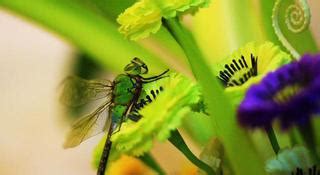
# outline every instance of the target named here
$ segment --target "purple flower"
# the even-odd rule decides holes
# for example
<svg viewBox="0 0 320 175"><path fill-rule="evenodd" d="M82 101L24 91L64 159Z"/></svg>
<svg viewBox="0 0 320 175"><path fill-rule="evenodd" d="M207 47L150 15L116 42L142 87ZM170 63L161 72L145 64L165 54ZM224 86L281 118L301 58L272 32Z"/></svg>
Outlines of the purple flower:
<svg viewBox="0 0 320 175"><path fill-rule="evenodd" d="M311 117L317 114L320 114L320 54L316 55L305 55L299 60L283 66L275 71L268 74L262 79L260 83L252 86L248 90L244 99L238 109L238 121L242 126L251 128L260 127L269 128L275 119L279 120L282 128L285 129L295 124L298 125L302 125L309 121Z"/></svg>

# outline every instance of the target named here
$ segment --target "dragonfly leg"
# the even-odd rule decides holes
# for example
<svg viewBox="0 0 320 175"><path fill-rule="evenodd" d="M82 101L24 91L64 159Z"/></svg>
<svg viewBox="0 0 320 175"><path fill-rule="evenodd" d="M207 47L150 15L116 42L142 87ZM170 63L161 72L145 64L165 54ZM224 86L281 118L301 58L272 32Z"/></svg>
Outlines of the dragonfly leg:
<svg viewBox="0 0 320 175"><path fill-rule="evenodd" d="M138 122L142 117L143 116L138 113L131 113L127 115L126 118L128 118L133 121L136 122ZM117 130L116 130L112 133L114 134L120 131L121 129L121 127L123 122L123 118L125 117L122 117L119 123L119 128L118 126Z"/></svg>
<svg viewBox="0 0 320 175"><path fill-rule="evenodd" d="M169 77L168 74L167 76L157 77L153 79L149 80L145 80L141 82L144 83L144 84L154 82L163 78Z"/></svg>
<svg viewBox="0 0 320 175"><path fill-rule="evenodd" d="M159 77L160 79L160 77L163 78L165 77L161 77L169 71L169 69L167 69L167 70L160 74L156 76L150 77L144 78L146 77L142 77L142 80L152 80L157 79L157 81Z"/></svg>
<svg viewBox="0 0 320 175"><path fill-rule="evenodd" d="M123 120L123 116L118 124L119 124L119 128L118 126L116 130L114 130L113 134L114 134L120 131L121 129L122 124Z"/></svg>
<svg viewBox="0 0 320 175"><path fill-rule="evenodd" d="M142 117L142 115L137 113L130 113L128 116L129 119L135 122L138 122Z"/></svg>

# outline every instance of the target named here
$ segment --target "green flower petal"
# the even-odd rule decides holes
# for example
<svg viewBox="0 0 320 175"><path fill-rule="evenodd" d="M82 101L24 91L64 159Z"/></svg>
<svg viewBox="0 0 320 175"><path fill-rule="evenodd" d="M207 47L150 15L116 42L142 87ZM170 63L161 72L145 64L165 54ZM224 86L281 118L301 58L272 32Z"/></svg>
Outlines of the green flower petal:
<svg viewBox="0 0 320 175"><path fill-rule="evenodd" d="M307 170L313 166L314 166L309 151L305 148L301 146L298 146L291 149L285 149L280 152L276 157L267 161L266 166L266 171L271 174L274 175L287 175L292 173L290 172L295 172L297 168L301 168L303 170Z"/></svg>
<svg viewBox="0 0 320 175"><path fill-rule="evenodd" d="M226 70L225 65L229 65L230 69L232 64L236 69L237 67L233 61L236 61L241 70L237 69L234 73L229 80L233 86L227 86L226 90L225 90L227 94L232 100L234 104L238 104L242 100L244 95L246 91L251 85L256 83L260 81L267 73L276 69L283 65L288 63L292 61L290 55L284 52L277 46L270 42L266 42L260 45L256 43L252 42L247 44L233 53L228 57L221 62L215 65L215 73L218 77L220 75L220 71ZM248 80L243 83L240 82L240 78L244 79L244 74L246 74L253 65L251 61L251 54L257 59L257 75L251 76ZM246 61L248 68L242 68L238 60L242 60L242 55ZM238 83L238 86L231 82L235 79Z"/></svg>
<svg viewBox="0 0 320 175"><path fill-rule="evenodd" d="M113 143L109 160L114 160L123 154L135 156L139 156L149 151L152 147L154 140L163 141L167 140L170 136L170 132L178 127L181 123L183 118L191 110L189 105L198 102L200 98L200 92L198 87L190 80L178 74L171 74L169 78L164 78L153 83L145 84L144 88L145 92L149 92L153 89L158 89L161 85L164 90L158 95L154 101L147 105L138 112L143 116L137 123L129 120L122 124L120 132L114 134L111 139ZM101 142L96 148L94 152L94 164L97 165L98 163L97 159L101 156L106 137L104 137Z"/></svg>
<svg viewBox="0 0 320 175"><path fill-rule="evenodd" d="M119 31L127 37L133 40L136 40L140 38L144 38L146 37L151 33L155 33L160 29L161 25L161 18L162 18L160 9L153 3L149 3L149 0L143 0L136 3L132 6L130 8L126 9L124 13L120 14L117 20L119 24L121 24Z"/></svg>
<svg viewBox="0 0 320 175"><path fill-rule="evenodd" d="M121 14L119 16L117 20L120 25L119 31L127 37L132 40L136 40L141 39L147 37L151 33L156 33L160 29L161 25L161 18L171 18L175 17L179 13L194 11L196 11L198 8L208 6L210 0L140 0L132 6L127 9Z"/></svg>

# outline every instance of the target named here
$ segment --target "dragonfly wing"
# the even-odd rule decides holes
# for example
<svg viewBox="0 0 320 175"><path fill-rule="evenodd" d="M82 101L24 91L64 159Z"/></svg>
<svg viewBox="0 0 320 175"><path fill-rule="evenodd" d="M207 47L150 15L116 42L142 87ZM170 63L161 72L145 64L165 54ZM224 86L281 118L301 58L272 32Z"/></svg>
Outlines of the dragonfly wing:
<svg viewBox="0 0 320 175"><path fill-rule="evenodd" d="M111 118L108 116L107 111L108 106L110 106L111 102L107 102L101 106L96 110L92 113L81 118L74 123L71 130L68 134L66 140L64 144L64 148L69 148L74 147L78 145L85 140L100 133L104 131L109 127L111 122Z"/></svg>
<svg viewBox="0 0 320 175"><path fill-rule="evenodd" d="M69 106L75 107L78 106L88 103L90 101L100 99L106 97L111 96L112 90L112 84L110 81L106 80L86 80L79 77L78 77L70 76L72 77L68 77L62 82L63 88L62 93L60 99L61 102Z"/></svg>

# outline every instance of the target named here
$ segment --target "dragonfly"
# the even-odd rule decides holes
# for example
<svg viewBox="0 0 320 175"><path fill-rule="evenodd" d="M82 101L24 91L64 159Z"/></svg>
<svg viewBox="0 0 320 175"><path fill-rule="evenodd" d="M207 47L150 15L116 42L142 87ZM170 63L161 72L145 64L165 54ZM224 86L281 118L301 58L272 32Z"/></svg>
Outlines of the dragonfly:
<svg viewBox="0 0 320 175"><path fill-rule="evenodd" d="M89 138L103 132L107 132L107 137L97 172L98 175L104 175L106 170L108 159L112 144L111 139L110 141L112 135L120 130L122 122L130 119L137 122L142 117L138 111L146 105L152 102L152 97L154 100L159 92L163 90L163 86L155 90L151 90L151 95L147 95L145 99L141 98L144 84L156 81L169 76L165 74L170 70L168 69L158 75L150 77L145 77L141 76L148 73L148 67L143 61L135 57L131 61L128 65L125 66L123 74L119 74L113 81L105 80L87 80L75 76L67 77L63 83L63 91L60 100L66 105L74 107L83 105L91 101L99 99L104 99L104 102L96 109L91 113L78 119L72 126L71 130L68 134L64 144L64 148L71 148L77 146L84 141Z"/></svg>

